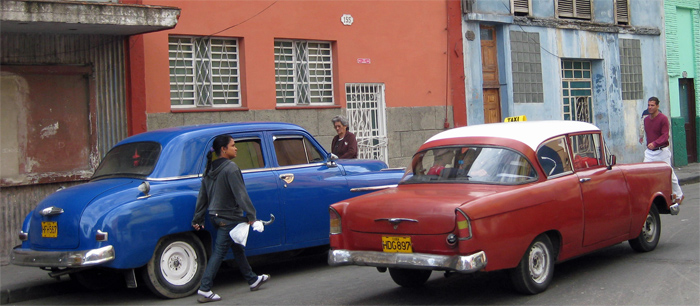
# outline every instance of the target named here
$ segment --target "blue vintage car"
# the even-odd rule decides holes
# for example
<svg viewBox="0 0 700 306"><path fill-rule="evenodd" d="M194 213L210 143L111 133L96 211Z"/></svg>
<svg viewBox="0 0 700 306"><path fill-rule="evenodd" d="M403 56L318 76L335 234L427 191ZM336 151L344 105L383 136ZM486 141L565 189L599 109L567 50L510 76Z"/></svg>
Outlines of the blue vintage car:
<svg viewBox="0 0 700 306"><path fill-rule="evenodd" d="M384 162L373 160L341 160L329 153L302 127L285 123L232 123L179 127L147 132L124 139L108 152L88 183L60 190L44 199L26 218L20 233L21 245L12 250L12 264L38 267L49 270L53 276L68 274L83 284L91 285L104 270L124 272L128 287L137 287L137 276L141 275L144 283L157 295L168 298L176 298L190 295L197 289L213 245L214 229L207 219L206 231L194 231L191 222L208 151L216 135L229 134L236 140L239 155L234 160L242 170L248 191L260 219L277 218L262 233L251 232L246 249L248 255L260 255L329 244L329 204L397 184L403 173L403 169L388 169Z"/></svg>

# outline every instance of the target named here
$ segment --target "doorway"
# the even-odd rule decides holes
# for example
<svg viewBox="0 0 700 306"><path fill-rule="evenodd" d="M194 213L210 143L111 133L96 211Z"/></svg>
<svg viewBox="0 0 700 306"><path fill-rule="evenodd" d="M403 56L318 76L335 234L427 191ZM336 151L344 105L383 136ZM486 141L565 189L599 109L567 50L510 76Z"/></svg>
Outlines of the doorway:
<svg viewBox="0 0 700 306"><path fill-rule="evenodd" d="M501 121L500 88L497 53L496 34L495 27L482 25L480 29L482 64L483 92L484 123L495 123Z"/></svg>
<svg viewBox="0 0 700 306"><path fill-rule="evenodd" d="M685 122L684 126L685 132L687 157L688 163L694 163L698 161L697 152L696 115L695 94L694 83L694 79L690 78L681 78L679 81L679 95L681 116L683 117Z"/></svg>

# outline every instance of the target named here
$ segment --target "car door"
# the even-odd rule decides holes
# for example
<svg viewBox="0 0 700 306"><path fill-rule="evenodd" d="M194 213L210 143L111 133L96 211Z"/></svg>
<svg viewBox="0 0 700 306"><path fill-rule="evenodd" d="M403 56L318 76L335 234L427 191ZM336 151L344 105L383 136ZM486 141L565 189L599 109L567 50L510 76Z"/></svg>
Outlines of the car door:
<svg viewBox="0 0 700 306"><path fill-rule="evenodd" d="M599 133L586 133L569 136L573 161L574 171L578 177L584 205L584 229L583 246L587 246L613 239L617 239L628 234L630 223L630 212L628 192L622 171L618 168L607 169L605 162L601 136Z"/></svg>
<svg viewBox="0 0 700 306"><path fill-rule="evenodd" d="M328 207L333 203L349 197L349 188L347 182L340 169L334 165L329 166L326 162L328 155L316 141L308 135L301 132L292 131L272 133L273 146L276 163L275 174L281 185L282 207L285 217L286 243L288 247L305 247L329 243L329 220Z"/></svg>
<svg viewBox="0 0 700 306"><path fill-rule="evenodd" d="M251 254L257 254L254 250L278 246L283 243L284 231L284 214L280 200L280 193L277 179L273 170L271 158L264 146L269 144L263 141L263 133L235 133L231 135L236 143L237 150L237 157L232 160L238 165L241 170L248 193L256 210L256 218L263 220L269 220L272 213L275 217L275 221L264 229L262 233L255 232L251 230L247 241L246 248Z"/></svg>

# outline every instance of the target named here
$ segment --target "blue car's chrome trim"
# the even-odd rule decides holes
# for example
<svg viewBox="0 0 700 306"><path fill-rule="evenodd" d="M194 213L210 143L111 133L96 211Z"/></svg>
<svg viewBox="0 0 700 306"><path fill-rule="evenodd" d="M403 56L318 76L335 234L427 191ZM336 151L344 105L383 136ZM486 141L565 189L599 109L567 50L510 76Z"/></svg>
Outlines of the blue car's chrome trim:
<svg viewBox="0 0 700 306"><path fill-rule="evenodd" d="M373 191L385 189L390 188L397 187L397 184L393 184L389 185L375 186L367 187L363 187L353 188L349 191L354 192Z"/></svg>
<svg viewBox="0 0 700 306"><path fill-rule="evenodd" d="M37 251L28 249L16 248L12 250L11 257L11 263L17 265L24 266L47 267L81 267L97 265L106 262L110 261L115 259L115 252L113 246L109 245L101 248L81 251Z"/></svg>
<svg viewBox="0 0 700 306"><path fill-rule="evenodd" d="M179 180L184 179L197 178L202 176L202 174L195 174L191 175L187 175L172 177L161 178L157 178L149 177L145 179L148 181L168 181Z"/></svg>
<svg viewBox="0 0 700 306"><path fill-rule="evenodd" d="M400 268L425 269L435 270L454 271L462 273L470 273L478 271L486 267L487 261L485 252L481 251L470 255L464 256L455 255L455 256L438 255L421 253L391 253L372 251L331 250L329 253L328 263L333 266L344 265L354 265L379 267Z"/></svg>

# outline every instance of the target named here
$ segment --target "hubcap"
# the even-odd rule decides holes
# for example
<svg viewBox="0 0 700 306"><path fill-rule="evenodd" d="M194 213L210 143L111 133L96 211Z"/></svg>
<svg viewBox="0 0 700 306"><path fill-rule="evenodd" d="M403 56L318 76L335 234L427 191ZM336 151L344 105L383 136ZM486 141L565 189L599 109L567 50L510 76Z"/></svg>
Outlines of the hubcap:
<svg viewBox="0 0 700 306"><path fill-rule="evenodd" d="M184 285L191 281L194 277L198 268L197 254L192 246L187 243L181 241L177 241L170 244L164 251L161 257L160 264L160 270L164 279L171 284L176 285Z"/></svg>
<svg viewBox="0 0 700 306"><path fill-rule="evenodd" d="M657 228L656 229L656 225L653 215L649 213L646 219L642 233L645 241L648 242L653 242Z"/></svg>
<svg viewBox="0 0 700 306"><path fill-rule="evenodd" d="M550 260L548 251L545 245L541 242L536 242L530 250L529 259L529 270L532 280L538 283L543 283L546 279L548 275L549 269L549 260Z"/></svg>

